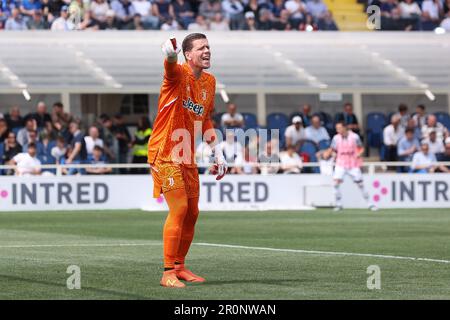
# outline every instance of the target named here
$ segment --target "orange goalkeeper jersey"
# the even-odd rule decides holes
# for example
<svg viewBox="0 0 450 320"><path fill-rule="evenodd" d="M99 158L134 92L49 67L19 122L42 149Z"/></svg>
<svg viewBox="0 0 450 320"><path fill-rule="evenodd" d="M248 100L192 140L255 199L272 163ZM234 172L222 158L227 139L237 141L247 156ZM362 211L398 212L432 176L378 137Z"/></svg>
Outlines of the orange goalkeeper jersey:
<svg viewBox="0 0 450 320"><path fill-rule="evenodd" d="M214 107L214 102L216 81L214 76L206 72L202 72L200 78L196 79L189 66L185 63L181 65L177 63L170 63L165 59L164 64L165 70L158 103L158 113L154 123L152 135L148 144L148 163L153 164L157 161L162 162L172 162L181 163L186 166L195 167L195 155L194 124L198 129L200 124L202 129L200 133L204 133L205 130L213 128L210 116Z"/></svg>

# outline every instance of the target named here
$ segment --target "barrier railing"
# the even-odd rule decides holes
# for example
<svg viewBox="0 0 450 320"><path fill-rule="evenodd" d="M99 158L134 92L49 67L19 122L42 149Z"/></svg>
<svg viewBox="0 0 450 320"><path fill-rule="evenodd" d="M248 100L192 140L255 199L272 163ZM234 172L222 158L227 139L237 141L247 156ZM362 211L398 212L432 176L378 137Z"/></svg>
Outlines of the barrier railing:
<svg viewBox="0 0 450 320"><path fill-rule="evenodd" d="M115 163L113 164L100 164L102 165L94 164L47 164L36 167L20 167L23 168L40 168L41 170L48 169L56 169L56 175L58 176L63 175L63 169L68 169L72 168L76 169L99 168L124 169L149 169L150 165L146 164L126 163L119 164ZM377 168L381 168L380 174L384 172L389 173L386 168L391 167L410 167L412 162L398 162L366 162L362 164L363 168L367 169L367 173L371 174L375 173ZM269 167L280 167L282 163L267 163L253 162L251 163L246 163L245 166L258 167L262 166ZM321 162L309 162L307 163L303 163L302 167L306 168L321 167ZM18 167L14 165L0 165L0 170L14 170ZM440 165L446 166L450 166L450 161L443 162L435 162L436 167ZM200 168L209 168L212 164L196 164ZM230 163L228 167L242 167L242 165L235 165Z"/></svg>

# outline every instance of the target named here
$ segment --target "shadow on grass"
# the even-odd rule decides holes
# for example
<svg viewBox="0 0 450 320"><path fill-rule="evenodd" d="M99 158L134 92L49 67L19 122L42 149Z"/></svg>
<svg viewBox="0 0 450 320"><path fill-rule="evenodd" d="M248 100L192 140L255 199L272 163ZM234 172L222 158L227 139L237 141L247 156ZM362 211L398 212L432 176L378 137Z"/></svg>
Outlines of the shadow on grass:
<svg viewBox="0 0 450 320"><path fill-rule="evenodd" d="M145 296L124 292L114 290L97 288L93 287L82 286L81 290L70 290L73 291L80 291L87 290L94 293L105 294L118 297L116 299L132 299L137 300L152 299L156 299L156 297L151 297ZM60 283L51 282L47 281L32 279L10 275L0 274L0 278L8 279L10 280L38 284L56 287L61 288L65 286ZM84 299L81 297L72 297L75 299ZM49 298L41 297L44 299L53 299ZM58 297L53 298L58 300Z"/></svg>

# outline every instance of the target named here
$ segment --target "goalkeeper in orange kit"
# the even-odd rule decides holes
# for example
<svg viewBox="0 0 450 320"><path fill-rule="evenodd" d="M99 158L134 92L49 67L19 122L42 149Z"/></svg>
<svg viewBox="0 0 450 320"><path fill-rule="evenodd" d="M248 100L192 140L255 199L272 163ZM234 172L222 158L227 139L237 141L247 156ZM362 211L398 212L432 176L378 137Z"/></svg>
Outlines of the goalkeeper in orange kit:
<svg viewBox="0 0 450 320"><path fill-rule="evenodd" d="M201 133L209 137L206 142L216 144L214 148L215 162L210 171L217 175L217 180L221 179L227 171L227 165L223 155L218 147L217 138L210 117L214 107L214 102L216 82L214 76L204 71L210 67L211 51L205 34L193 33L184 38L181 49L174 38L168 39L162 46L162 50L165 56L164 67L164 78L162 83L158 105L158 113L154 123L153 132L148 145L148 161L150 165L154 184L153 196L158 198L162 192L170 209L163 229L164 261L164 271L160 284L167 287L176 287L181 288L186 286L180 280L191 282L204 282L205 279L195 274L185 267L185 259L194 236L194 228L199 212L198 206L199 198L199 179L197 167L195 161L194 131L201 126ZM177 63L178 54L182 49L186 62L182 65Z"/></svg>

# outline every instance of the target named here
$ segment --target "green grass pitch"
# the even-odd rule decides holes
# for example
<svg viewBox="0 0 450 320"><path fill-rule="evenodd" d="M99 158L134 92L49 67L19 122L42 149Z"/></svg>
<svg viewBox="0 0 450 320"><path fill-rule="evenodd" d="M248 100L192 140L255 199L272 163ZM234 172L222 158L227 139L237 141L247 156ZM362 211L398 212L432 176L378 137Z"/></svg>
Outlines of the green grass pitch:
<svg viewBox="0 0 450 320"><path fill-rule="evenodd" d="M401 210L383 210L373 213L366 210L347 210L337 214L325 209L305 212L202 212L197 225L197 233L187 262L193 271L208 278L205 284L189 284L184 290L159 287L162 263L161 233L165 216L164 212L120 211L85 211L0 213L0 299L434 299L450 299L450 263L444 263L450 260L450 211L445 209ZM81 270L81 290L69 290L66 286L68 265L78 265ZM381 271L381 290L368 290L367 285L367 268L371 265L378 265ZM310 251L321 251L387 255L445 260L440 262L351 255L336 255ZM261 250L253 247L289 249L284 251ZM225 244L243 246L243 248L221 246ZM216 244L220 246L207 246L201 243Z"/></svg>

